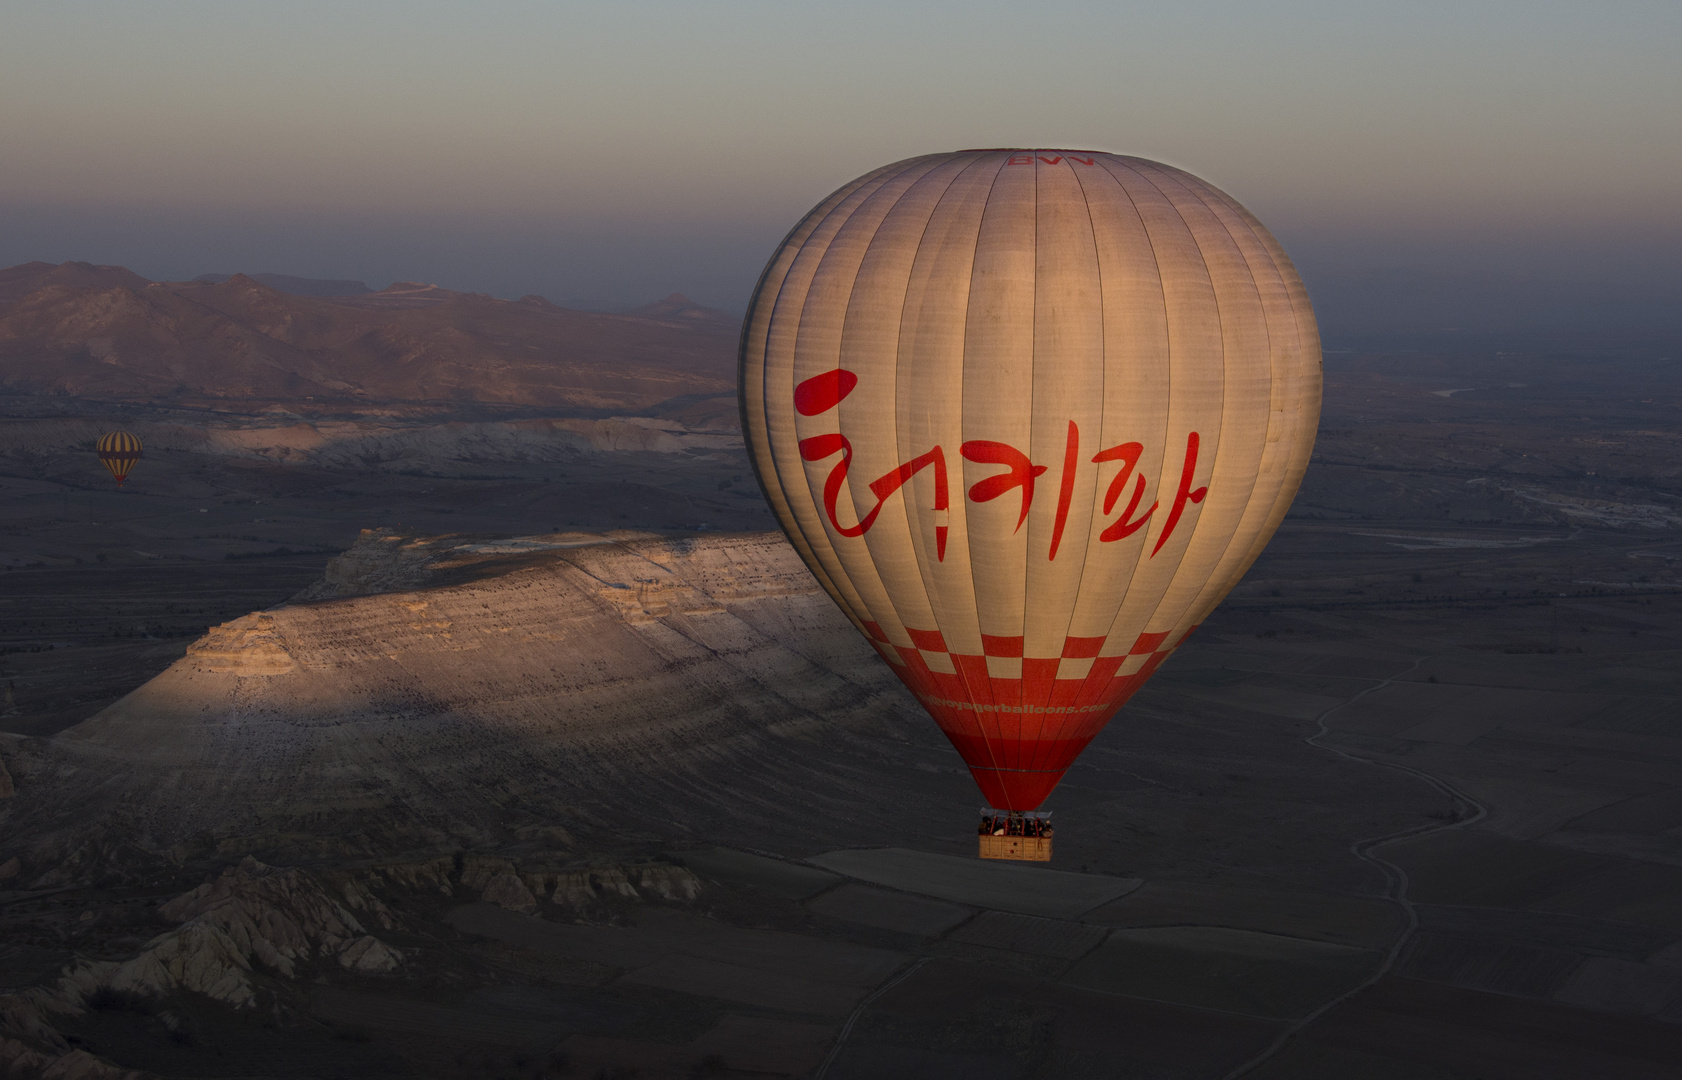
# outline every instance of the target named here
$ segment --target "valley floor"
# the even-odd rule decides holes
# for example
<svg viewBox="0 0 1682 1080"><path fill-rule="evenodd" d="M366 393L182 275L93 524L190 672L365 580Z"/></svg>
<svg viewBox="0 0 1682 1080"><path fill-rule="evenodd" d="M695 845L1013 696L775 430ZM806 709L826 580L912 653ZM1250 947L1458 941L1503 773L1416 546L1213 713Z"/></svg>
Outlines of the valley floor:
<svg viewBox="0 0 1682 1080"><path fill-rule="evenodd" d="M209 457L184 455L125 519L114 496L63 493L54 465L12 454L0 499L39 514L0 538L20 558L0 579L12 700L0 722L0 759L16 792L0 806L0 1061L77 1076L541 1076L1072 1077L1481 1080L1682 1075L1682 607L1672 386L1640 367L1575 399L1512 372L1349 360L1329 367L1326 431L1297 509L1240 587L1103 733L1054 795L1056 859L1046 868L976 861L974 786L945 741L756 516L725 514L742 486L739 450L579 457L607 492L621 475L704 506L707 518L651 519L542 479L374 477L258 461L238 487L187 487Z"/></svg>

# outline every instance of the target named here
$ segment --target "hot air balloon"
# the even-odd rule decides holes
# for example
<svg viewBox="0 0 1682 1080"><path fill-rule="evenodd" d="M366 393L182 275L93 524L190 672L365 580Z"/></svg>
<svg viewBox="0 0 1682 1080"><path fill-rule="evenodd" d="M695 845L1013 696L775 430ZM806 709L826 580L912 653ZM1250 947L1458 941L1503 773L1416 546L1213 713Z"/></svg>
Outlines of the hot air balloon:
<svg viewBox="0 0 1682 1080"><path fill-rule="evenodd" d="M142 455L142 445L139 439L127 432L114 431L102 435L97 443L98 457L116 479L118 486L122 486L129 472Z"/></svg>
<svg viewBox="0 0 1682 1080"><path fill-rule="evenodd" d="M1321 393L1319 336L1303 284L1277 241L1239 203L1196 176L1145 159L1073 150L973 150L911 158L868 173L827 197L792 230L763 271L744 326L739 369L743 427L759 481L784 531L821 585L935 719L965 761L990 806L981 827L984 856L1049 858L1044 815L1032 816L1087 744L1225 596L1257 557L1293 499L1313 447Z"/></svg>

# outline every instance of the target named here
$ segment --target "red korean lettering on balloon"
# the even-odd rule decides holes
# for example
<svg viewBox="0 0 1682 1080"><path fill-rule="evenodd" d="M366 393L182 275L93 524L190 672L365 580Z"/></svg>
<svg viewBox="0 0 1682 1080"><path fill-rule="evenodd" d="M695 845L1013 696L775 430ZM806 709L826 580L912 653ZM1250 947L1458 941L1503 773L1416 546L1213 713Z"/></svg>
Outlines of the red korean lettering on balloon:
<svg viewBox="0 0 1682 1080"><path fill-rule="evenodd" d="M978 503L990 501L1015 490L1020 490L1020 512L1015 531L1019 530L1029 513L1034 493L1035 478L1047 471L1047 466L1035 466L1022 451L1005 443L989 440L971 440L961 444L960 451L963 457L979 464L995 464L1007 466L1006 471L979 481L969 488L969 499Z"/></svg>
<svg viewBox="0 0 1682 1080"><path fill-rule="evenodd" d="M1136 442L1128 442L1100 451L1091 461L1100 464L1111 461L1121 462L1121 468L1108 486L1102 508L1105 515L1111 513L1134 470L1143 451L1143 444ZM1100 542L1115 542L1132 535L1145 525L1158 506L1155 501L1139 518L1133 516L1142 500L1147 481L1144 475L1140 474L1128 505L1119 517L1100 534Z"/></svg>
<svg viewBox="0 0 1682 1080"><path fill-rule="evenodd" d="M840 452L841 457L825 479L823 494L824 510L833 528L843 537L860 537L872 527L887 500L923 468L932 468L934 479L934 509L937 513L949 510L947 470L943 450L937 445L869 483L868 487L876 499L875 505L852 526L842 526L838 516L838 500L852 463L853 449L850 440L840 433L828 433L799 440L798 449L803 461L820 461ZM796 411L805 416L819 415L837 407L857 386L858 375L844 369L835 369L802 381L794 390ZM937 561L943 561L948 531L948 525L938 523L935 527Z"/></svg>
<svg viewBox="0 0 1682 1080"><path fill-rule="evenodd" d="M1059 497L1052 535L1049 546L1048 559L1055 560L1072 505L1079 453L1079 431L1076 422L1070 421L1068 429L1063 470L1060 484Z"/></svg>
<svg viewBox="0 0 1682 1080"><path fill-rule="evenodd" d="M1186 451L1178 487L1164 529L1151 553L1152 558L1163 547L1179 522L1187 503L1202 504L1209 490L1206 485L1193 490L1191 486L1196 467L1199 445L1199 435L1196 431L1188 433Z"/></svg>

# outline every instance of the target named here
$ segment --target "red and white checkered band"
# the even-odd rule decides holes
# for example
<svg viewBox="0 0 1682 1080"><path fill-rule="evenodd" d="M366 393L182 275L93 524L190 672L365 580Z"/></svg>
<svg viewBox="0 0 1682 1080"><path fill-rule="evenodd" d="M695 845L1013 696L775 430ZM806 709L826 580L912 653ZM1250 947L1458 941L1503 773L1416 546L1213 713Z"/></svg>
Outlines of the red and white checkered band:
<svg viewBox="0 0 1682 1080"><path fill-rule="evenodd" d="M1141 633L1124 655L1101 656L1106 639L1097 637L1066 637L1060 657L1025 657L1022 637L983 636L983 655L951 652L940 632L905 628L912 645L894 645L879 624L864 624L874 646L933 716L975 772L985 792L997 784L1011 789L1012 802L1044 796L1090 740L1196 627L1169 646L1166 633Z"/></svg>

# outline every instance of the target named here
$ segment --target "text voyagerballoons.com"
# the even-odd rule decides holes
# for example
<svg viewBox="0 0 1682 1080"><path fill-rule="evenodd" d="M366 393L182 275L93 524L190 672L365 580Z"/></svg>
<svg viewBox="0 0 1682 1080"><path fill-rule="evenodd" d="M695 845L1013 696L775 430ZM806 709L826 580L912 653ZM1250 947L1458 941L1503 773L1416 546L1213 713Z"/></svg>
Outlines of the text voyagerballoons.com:
<svg viewBox="0 0 1682 1080"><path fill-rule="evenodd" d="M1191 174L1146 160L1083 150L974 150L911 158L869 173L828 196L790 232L762 275L744 326L739 375L744 430L758 477L783 528L820 583L935 718L993 806L1016 812L1038 808L1088 742L1243 576L1285 515L1310 457L1321 400L1321 356L1315 320L1299 277L1277 241L1238 202Z"/></svg>
<svg viewBox="0 0 1682 1080"><path fill-rule="evenodd" d="M142 455L142 446L140 440L131 434L121 431L114 431L102 435L96 444L97 456L115 478L119 487L123 485L129 472Z"/></svg>

